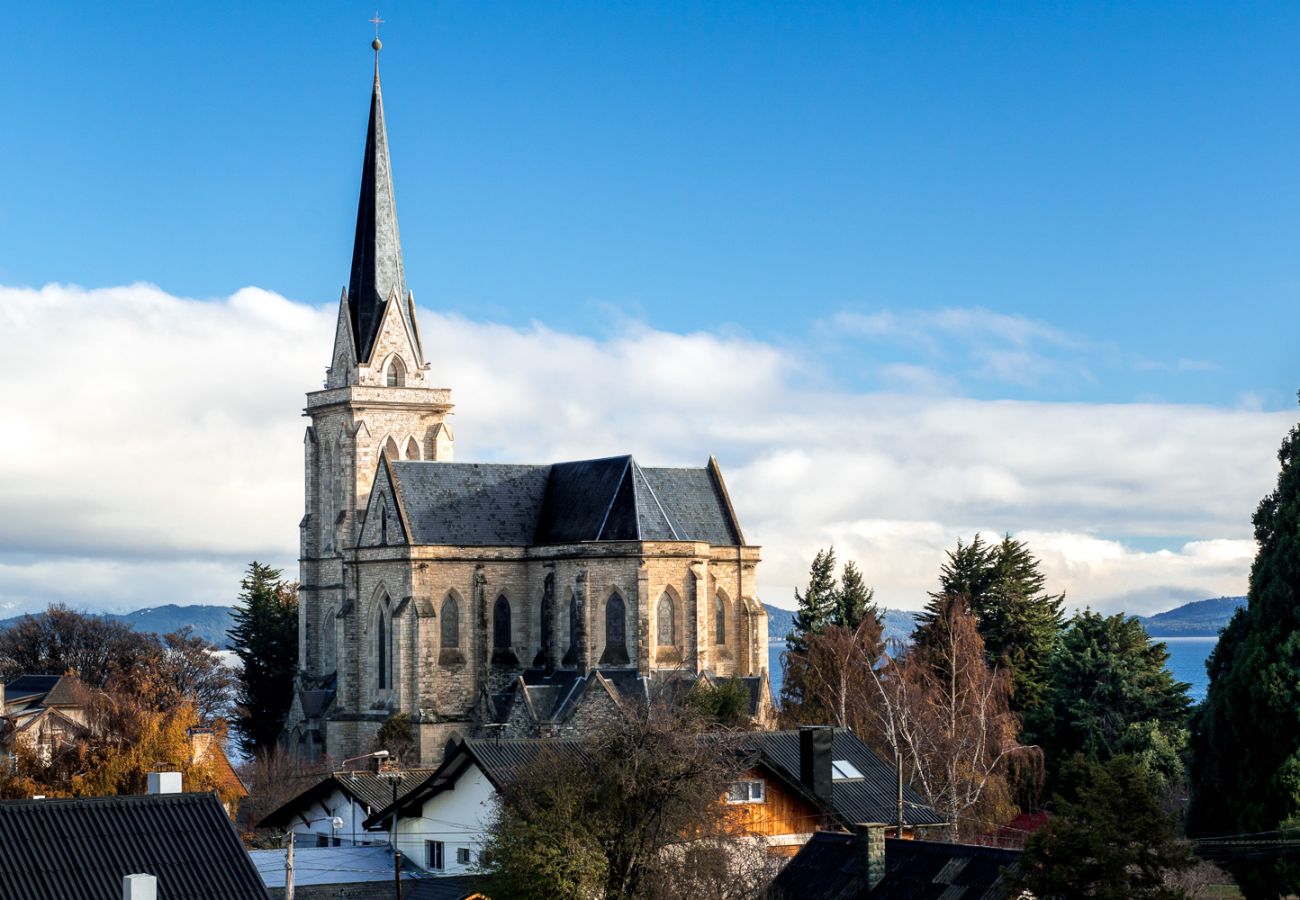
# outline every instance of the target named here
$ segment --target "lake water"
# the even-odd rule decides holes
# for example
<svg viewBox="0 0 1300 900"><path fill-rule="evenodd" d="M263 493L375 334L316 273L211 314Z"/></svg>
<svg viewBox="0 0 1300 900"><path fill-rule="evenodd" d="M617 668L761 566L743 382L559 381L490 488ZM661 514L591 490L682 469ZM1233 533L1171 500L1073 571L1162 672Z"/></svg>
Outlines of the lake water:
<svg viewBox="0 0 1300 900"><path fill-rule="evenodd" d="M1208 683L1205 662L1217 642L1217 637L1176 637L1157 639L1166 644L1170 655L1168 665L1175 679L1190 683L1189 695L1194 702L1204 699ZM771 641L769 655L769 672L773 698L779 701L783 671L781 656L785 648L784 641Z"/></svg>

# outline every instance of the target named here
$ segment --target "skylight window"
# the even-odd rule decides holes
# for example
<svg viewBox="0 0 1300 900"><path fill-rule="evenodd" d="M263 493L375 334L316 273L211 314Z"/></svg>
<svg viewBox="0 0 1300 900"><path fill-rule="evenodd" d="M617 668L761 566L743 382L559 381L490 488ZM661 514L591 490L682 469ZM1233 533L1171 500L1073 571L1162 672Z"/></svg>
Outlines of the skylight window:
<svg viewBox="0 0 1300 900"><path fill-rule="evenodd" d="M833 778L834 782L857 780L862 780L864 777L861 772L849 762L845 760L835 760L832 762Z"/></svg>

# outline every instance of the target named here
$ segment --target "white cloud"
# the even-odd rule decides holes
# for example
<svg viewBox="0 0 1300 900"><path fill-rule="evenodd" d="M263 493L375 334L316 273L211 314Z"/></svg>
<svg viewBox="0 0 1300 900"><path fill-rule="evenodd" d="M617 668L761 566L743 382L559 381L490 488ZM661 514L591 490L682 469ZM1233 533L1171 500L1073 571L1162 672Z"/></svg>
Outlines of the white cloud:
<svg viewBox="0 0 1300 900"><path fill-rule="evenodd" d="M545 461L627 452L655 464L702 463L711 452L720 457L748 537L765 546L760 588L768 601L786 605L814 550L831 542L862 563L884 602L917 607L958 534L1009 531L1029 539L1058 587L1076 603L1145 611L1178 600L1243 591L1251 551L1249 515L1276 475L1275 447L1294 417L1286 414L1152 403L1117 405L982 401L952 397L920 368L895 373L910 393L848 393L809 388L798 354L742 336L707 333L673 334L631 323L601 341L535 325L518 329L424 311L420 322L437 381L453 389L458 459ZM52 598L114 608L172 601L215 601L233 598L244 562L255 557L293 569L301 508L302 394L319 385L331 344L334 306L310 307L252 288L214 302L176 298L146 284L105 290L0 288L0 322L10 350L0 367L0 389L7 400L0 442L0 604L24 609ZM1069 341L1048 326L986 312L948 311L934 328L984 328L1010 352L1040 341ZM906 328L887 317L867 328Z"/></svg>

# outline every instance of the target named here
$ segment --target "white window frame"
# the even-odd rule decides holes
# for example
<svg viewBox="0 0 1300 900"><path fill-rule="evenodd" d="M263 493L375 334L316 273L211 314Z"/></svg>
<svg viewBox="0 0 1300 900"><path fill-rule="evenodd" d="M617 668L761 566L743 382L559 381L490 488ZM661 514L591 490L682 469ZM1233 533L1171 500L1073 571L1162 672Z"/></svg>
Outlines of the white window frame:
<svg viewBox="0 0 1300 900"><path fill-rule="evenodd" d="M832 761L832 782L863 781L865 776L850 762L846 760L838 759Z"/></svg>
<svg viewBox="0 0 1300 900"><path fill-rule="evenodd" d="M426 840L425 843L427 868L433 871L445 871L445 843L442 841Z"/></svg>
<svg viewBox="0 0 1300 900"><path fill-rule="evenodd" d="M748 779L729 783L727 789L727 804L732 805L757 804L766 802L765 782L760 779ZM737 793L743 793L743 797L737 798Z"/></svg>

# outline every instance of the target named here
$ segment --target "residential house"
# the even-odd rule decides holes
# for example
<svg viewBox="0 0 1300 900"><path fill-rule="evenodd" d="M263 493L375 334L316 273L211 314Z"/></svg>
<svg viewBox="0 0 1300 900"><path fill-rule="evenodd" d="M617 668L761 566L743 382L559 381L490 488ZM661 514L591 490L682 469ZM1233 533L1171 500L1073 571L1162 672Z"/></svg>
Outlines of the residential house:
<svg viewBox="0 0 1300 900"><path fill-rule="evenodd" d="M5 723L4 737L7 750L22 749L34 752L44 761L48 761L53 753L62 743L82 737L88 733L88 719L86 709L87 691L74 675L47 675L25 674L7 683L0 683L0 720Z"/></svg>
<svg viewBox="0 0 1300 900"><path fill-rule="evenodd" d="M364 823L372 814L392 805L395 785L399 801L421 786L435 770L429 769L408 769L381 774L371 771L337 771L329 774L258 822L256 827L292 830L300 846L357 845L387 845L389 841L387 829L381 826L367 828ZM335 830L331 821L337 817L343 820L343 828Z"/></svg>
<svg viewBox="0 0 1300 900"><path fill-rule="evenodd" d="M996 900L1003 897L1003 875L1017 865L1021 851L1000 848L885 837L887 826L880 824L859 824L852 833L817 832L775 877L768 894L769 900Z"/></svg>
<svg viewBox="0 0 1300 900"><path fill-rule="evenodd" d="M155 793L147 795L10 801L0 802L0 898L123 898L125 878L143 875L156 877L156 896L157 900L268 900L266 891L234 827L215 793ZM179 773L162 773L172 777L151 779L154 784L179 784ZM149 879L135 878L136 885Z"/></svg>
<svg viewBox="0 0 1300 900"><path fill-rule="evenodd" d="M723 799L740 831L762 840L769 854L790 856L820 828L847 828L867 815L876 819L894 815L897 808L897 780L892 770L849 731L826 728L806 728L798 731L757 732L745 738L753 763L743 778L732 784ZM583 754L583 744L572 740L523 740L463 739L453 743L440 767L397 804L397 849L428 871L456 874L470 872L479 861L498 790L545 751ZM943 821L914 791L904 786L905 828L940 825ZM370 829L386 828L392 816L391 805L376 811L364 824Z"/></svg>

